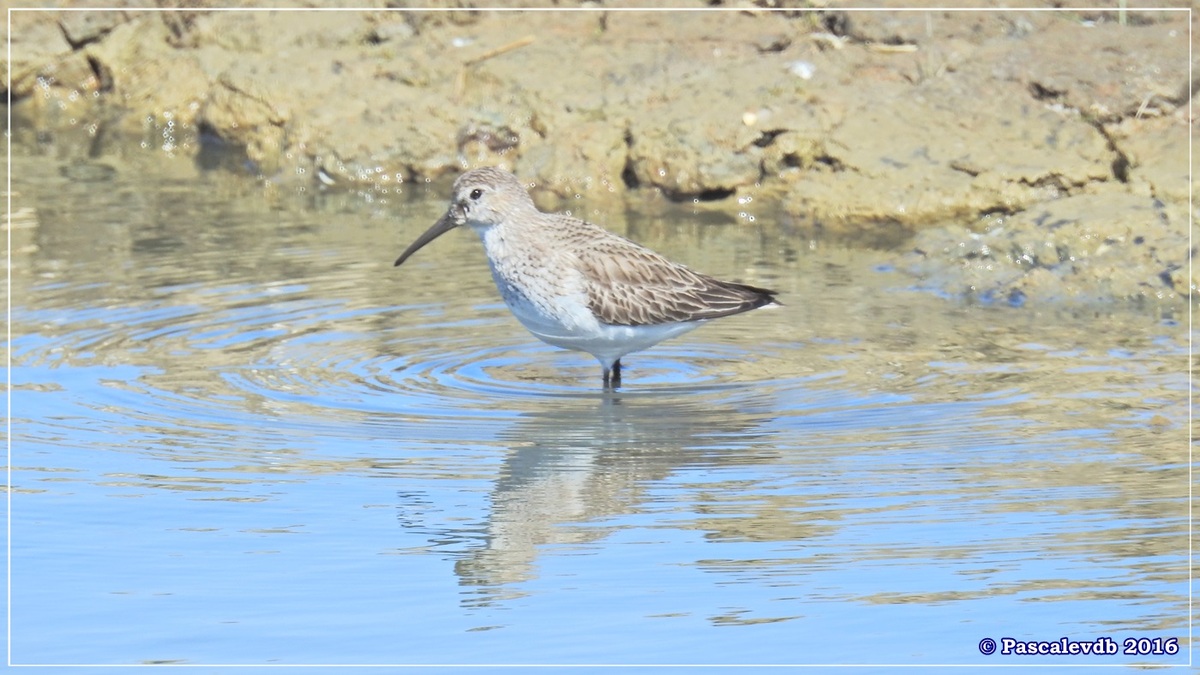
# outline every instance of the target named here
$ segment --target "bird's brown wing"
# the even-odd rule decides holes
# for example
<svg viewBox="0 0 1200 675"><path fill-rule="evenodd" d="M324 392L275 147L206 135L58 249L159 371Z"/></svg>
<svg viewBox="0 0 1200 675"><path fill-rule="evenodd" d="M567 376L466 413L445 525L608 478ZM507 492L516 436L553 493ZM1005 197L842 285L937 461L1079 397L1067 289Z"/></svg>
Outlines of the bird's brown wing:
<svg viewBox="0 0 1200 675"><path fill-rule="evenodd" d="M585 276L590 309L605 324L635 326L712 319L739 313L774 303L774 291L716 279L693 271L633 242L601 229L605 236L591 239L573 248Z"/></svg>

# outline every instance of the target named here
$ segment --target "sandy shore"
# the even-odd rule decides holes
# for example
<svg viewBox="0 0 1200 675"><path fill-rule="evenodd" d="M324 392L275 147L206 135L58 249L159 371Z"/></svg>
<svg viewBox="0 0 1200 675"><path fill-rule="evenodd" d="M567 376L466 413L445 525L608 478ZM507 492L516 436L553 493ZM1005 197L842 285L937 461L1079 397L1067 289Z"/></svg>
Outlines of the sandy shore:
<svg viewBox="0 0 1200 675"><path fill-rule="evenodd" d="M792 3L721 3L734 11L623 11L624 2L582 3L587 12L413 11L210 11L202 0L181 11L144 11L131 1L127 11L18 11L11 16L14 122L46 134L119 137L239 170L274 184L350 189L448 178L472 166L499 163L536 184L546 200L582 193L643 194L737 212L739 200L768 200L797 235L889 249L898 268L948 292L1003 302L1122 302L1182 304L1198 287L1190 276L1188 14L1180 11L1106 11L770 11L760 6Z"/></svg>

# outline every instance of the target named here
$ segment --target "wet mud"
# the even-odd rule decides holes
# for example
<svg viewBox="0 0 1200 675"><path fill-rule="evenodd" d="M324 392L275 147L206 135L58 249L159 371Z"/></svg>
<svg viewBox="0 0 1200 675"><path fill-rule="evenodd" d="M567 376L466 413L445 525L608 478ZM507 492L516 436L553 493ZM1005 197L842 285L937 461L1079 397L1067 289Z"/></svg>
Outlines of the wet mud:
<svg viewBox="0 0 1200 675"><path fill-rule="evenodd" d="M717 3L728 11L693 11L711 3L683 2L678 12L629 11L624 1L571 4L585 11L469 11L459 3L440 3L451 11L409 11L381 3L377 11L215 11L203 1L154 12L131 1L125 11L19 11L12 14L13 133L78 142L82 158L98 144L121 143L195 161L196 169L239 171L274 186L367 191L448 179L473 166L500 164L534 184L549 209L576 195L692 204L699 211L737 213L748 200L774 205L758 222L790 228L798 238L886 250L895 268L944 293L1007 303L1185 303L1198 284L1190 275L1188 17L1185 11L1093 10L1023 11L976 4L987 11L899 11L880 1L872 12L789 7L790 3Z"/></svg>

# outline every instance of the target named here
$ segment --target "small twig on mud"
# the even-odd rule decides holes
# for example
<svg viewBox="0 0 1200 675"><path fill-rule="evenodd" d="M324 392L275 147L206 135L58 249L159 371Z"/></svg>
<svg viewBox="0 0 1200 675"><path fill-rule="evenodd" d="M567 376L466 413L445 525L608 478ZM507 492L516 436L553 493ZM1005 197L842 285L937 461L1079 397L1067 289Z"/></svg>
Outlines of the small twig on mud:
<svg viewBox="0 0 1200 675"><path fill-rule="evenodd" d="M809 35L810 39L814 40L822 49L828 46L836 50L842 49L850 39L827 32L817 32Z"/></svg>
<svg viewBox="0 0 1200 675"><path fill-rule="evenodd" d="M1137 119L1141 119L1148 107L1153 96L1154 95L1147 95L1141 102L1134 116L1136 120Z"/></svg>
<svg viewBox="0 0 1200 675"><path fill-rule="evenodd" d="M871 43L866 47L870 51L882 53L910 53L918 51L918 46L914 44L897 44Z"/></svg>
<svg viewBox="0 0 1200 675"><path fill-rule="evenodd" d="M491 50L483 54L464 61L464 66L471 66L494 57L525 46L534 42L534 36L527 36L513 42Z"/></svg>
<svg viewBox="0 0 1200 675"><path fill-rule="evenodd" d="M527 36L518 40L493 49L478 56L465 60L460 69L456 80L455 95L460 100L465 92L467 74L472 67L482 62L508 52L531 44L534 40L534 36Z"/></svg>

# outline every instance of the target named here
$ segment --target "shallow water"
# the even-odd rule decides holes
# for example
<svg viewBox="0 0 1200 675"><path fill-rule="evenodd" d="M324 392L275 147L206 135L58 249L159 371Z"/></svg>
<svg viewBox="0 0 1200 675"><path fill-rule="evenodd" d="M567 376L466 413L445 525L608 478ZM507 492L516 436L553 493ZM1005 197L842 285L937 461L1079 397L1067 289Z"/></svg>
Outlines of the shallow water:
<svg viewBox="0 0 1200 675"><path fill-rule="evenodd" d="M579 204L582 213L701 270L779 289L787 306L721 321L627 359L624 389L603 394L595 360L535 342L508 314L492 286L480 245L470 232L448 234L397 270L393 258L442 210L447 186L406 186L402 194L283 195L225 173L198 173L185 161L134 154L59 159L53 146L25 145L14 151L12 243L12 662L98 664L702 663L1031 664L1188 663L1188 543L1187 318L1170 312L973 305L921 291L879 254L804 241L762 210L755 220L694 215L691 206L640 212L612 204ZM1025 640L1178 639L1179 653L1073 657L980 655L981 638Z"/></svg>

